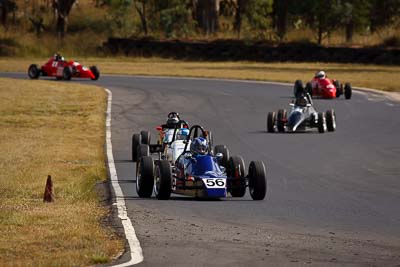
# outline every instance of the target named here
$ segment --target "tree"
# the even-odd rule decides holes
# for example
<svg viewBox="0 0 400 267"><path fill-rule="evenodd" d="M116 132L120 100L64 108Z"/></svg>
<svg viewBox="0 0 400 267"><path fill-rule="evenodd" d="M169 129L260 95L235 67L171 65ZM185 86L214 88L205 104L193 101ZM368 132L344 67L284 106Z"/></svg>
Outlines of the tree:
<svg viewBox="0 0 400 267"><path fill-rule="evenodd" d="M169 0L167 6L160 11L160 25L164 32L167 37L180 36L187 36L189 32L193 26L191 19L191 10L187 4L187 0Z"/></svg>
<svg viewBox="0 0 400 267"><path fill-rule="evenodd" d="M285 37L287 32L289 15L289 8L290 0L274 0L273 3L272 7L272 11L273 25L276 30L276 34L277 34L279 40L283 40Z"/></svg>
<svg viewBox="0 0 400 267"><path fill-rule="evenodd" d="M240 37L240 36L242 25L242 21L243 17L246 12L246 9L248 4L250 0L237 0L235 16L234 23L234 28L236 31L239 39Z"/></svg>
<svg viewBox="0 0 400 267"><path fill-rule="evenodd" d="M68 18L68 16L74 3L75 3L75 0L53 0L53 7L55 11L57 19L56 26L56 31L58 35L59 38L63 39L67 30Z"/></svg>
<svg viewBox="0 0 400 267"><path fill-rule="evenodd" d="M142 30L147 37L148 32L147 19L146 9L147 10L146 6L148 2L148 0L137 0L135 3L135 8L137 11L140 17Z"/></svg>
<svg viewBox="0 0 400 267"><path fill-rule="evenodd" d="M218 28L217 0L196 0L192 2L192 6L194 6L195 7L194 16L197 22L199 27L203 29L204 32L208 35L216 32Z"/></svg>
<svg viewBox="0 0 400 267"><path fill-rule="evenodd" d="M272 10L272 6L274 1L270 0L250 0L246 8L245 16L250 26L252 31L256 32L259 36L264 37L265 31L269 28L271 24L271 19L270 21Z"/></svg>
<svg viewBox="0 0 400 267"><path fill-rule="evenodd" d="M373 32L382 27L392 24L396 18L399 18L400 14L400 0L370 0L371 4L370 14L371 22L371 31Z"/></svg>
<svg viewBox="0 0 400 267"><path fill-rule="evenodd" d="M341 15L341 22L345 28L345 32L346 42L351 43L352 41L354 32L367 27L369 23L369 18L368 18L370 10L370 0L344 0L341 4L339 8L339 12Z"/></svg>

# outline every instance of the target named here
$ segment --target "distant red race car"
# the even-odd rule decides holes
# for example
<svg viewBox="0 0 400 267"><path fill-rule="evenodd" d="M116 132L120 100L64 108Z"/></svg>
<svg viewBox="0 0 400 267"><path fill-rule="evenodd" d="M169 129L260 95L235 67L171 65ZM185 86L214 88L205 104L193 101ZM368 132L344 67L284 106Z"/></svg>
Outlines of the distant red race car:
<svg viewBox="0 0 400 267"><path fill-rule="evenodd" d="M43 65L39 68L36 64L29 65L28 74L31 79L36 79L40 76L44 76L55 77L59 80L70 80L72 77L77 78L89 78L92 80L97 80L100 75L98 68L96 66L92 66L89 68L82 66L79 62L70 60L71 61L65 61L64 58L57 54L51 58Z"/></svg>
<svg viewBox="0 0 400 267"><path fill-rule="evenodd" d="M345 99L350 99L352 95L352 88L350 83L340 84L338 80L331 79L327 78L325 72L321 71L317 72L313 79L304 86L301 80L296 80L294 87L294 96L297 97L303 93L308 92L313 98L318 97L326 99L330 99L338 97L344 93Z"/></svg>

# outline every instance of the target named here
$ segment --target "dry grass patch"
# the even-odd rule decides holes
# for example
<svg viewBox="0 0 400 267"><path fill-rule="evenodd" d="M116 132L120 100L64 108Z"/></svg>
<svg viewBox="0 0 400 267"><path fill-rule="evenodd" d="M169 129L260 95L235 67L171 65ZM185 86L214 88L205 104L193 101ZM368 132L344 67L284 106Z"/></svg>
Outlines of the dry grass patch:
<svg viewBox="0 0 400 267"><path fill-rule="evenodd" d="M244 62L205 62L183 61L154 58L87 58L80 61L85 65L97 65L102 74L156 75L167 76L205 77L269 81L274 81L294 83L295 79L301 79L305 81L310 80L315 71L321 69L326 70L329 76L344 82L351 82L353 86L360 87L366 87L389 91L400 91L395 80L396 75L400 72L400 66L386 66L353 64L321 63L266 63ZM21 71L26 72L28 66L32 63L41 63L47 59L14 59L4 58L0 60L0 71Z"/></svg>
<svg viewBox="0 0 400 267"><path fill-rule="evenodd" d="M0 166L0 233L0 265L39 266L91 265L99 261L109 261L122 249L122 245L111 230L103 228L100 221L109 212L100 206L95 187L96 182L104 181L107 176L104 161L103 145L104 141L104 111L106 103L106 93L100 88L91 86L45 81L25 81L0 78ZM42 200L47 174L52 174L56 201L50 204L44 204Z"/></svg>

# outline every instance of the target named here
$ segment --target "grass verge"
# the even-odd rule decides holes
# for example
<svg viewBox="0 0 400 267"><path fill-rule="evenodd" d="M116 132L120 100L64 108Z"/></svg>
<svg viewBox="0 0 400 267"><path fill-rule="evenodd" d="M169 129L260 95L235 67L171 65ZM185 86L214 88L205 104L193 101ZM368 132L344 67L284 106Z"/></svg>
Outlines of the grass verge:
<svg viewBox="0 0 400 267"><path fill-rule="evenodd" d="M103 153L106 94L101 88L76 84L72 87L68 84L45 81L26 81L0 78L0 162L0 233L0 265L11 266L72 266L92 265L99 262L108 262L124 247L110 228L104 227L101 221L109 212L107 208L101 206L95 187L97 182L105 181L107 177ZM47 174L52 174L56 201L47 205L42 201Z"/></svg>
<svg viewBox="0 0 400 267"><path fill-rule="evenodd" d="M178 76L197 77L220 78L284 82L294 83L295 79L302 79L304 82L310 80L315 71L322 69L326 71L331 78L339 79L342 82L350 82L353 86L360 87L365 87L388 91L395 91L400 92L400 87L398 87L395 78L400 71L400 66L385 66L354 64L320 63L266 63L244 62L205 62L183 61L154 58L124 58L84 58L80 61L85 65L97 65L102 74L120 74L145 75ZM0 58L0 71L21 71L26 72L29 64L36 63L43 64L46 59L26 59Z"/></svg>

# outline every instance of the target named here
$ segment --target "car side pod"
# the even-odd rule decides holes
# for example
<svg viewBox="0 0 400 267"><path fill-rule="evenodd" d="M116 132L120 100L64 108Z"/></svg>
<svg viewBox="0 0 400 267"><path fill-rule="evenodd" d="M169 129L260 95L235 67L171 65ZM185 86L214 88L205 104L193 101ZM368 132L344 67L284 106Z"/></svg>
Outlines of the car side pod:
<svg viewBox="0 0 400 267"><path fill-rule="evenodd" d="M249 190L251 196L253 200L262 200L265 198L267 189L266 170L264 163L261 161L252 161L249 166L248 178Z"/></svg>

